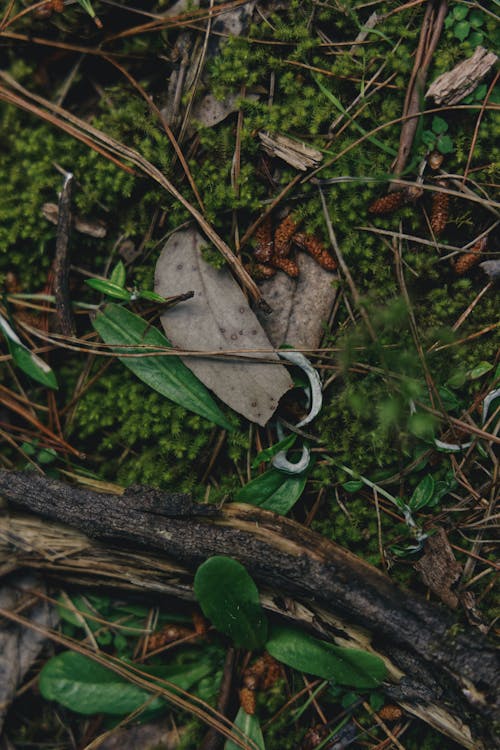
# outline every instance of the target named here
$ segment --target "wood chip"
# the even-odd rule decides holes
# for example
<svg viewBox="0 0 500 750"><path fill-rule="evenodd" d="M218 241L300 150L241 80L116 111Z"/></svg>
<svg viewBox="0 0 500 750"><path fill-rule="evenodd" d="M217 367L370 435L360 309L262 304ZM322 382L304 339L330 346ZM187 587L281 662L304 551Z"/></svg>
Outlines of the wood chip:
<svg viewBox="0 0 500 750"><path fill-rule="evenodd" d="M298 170L305 171L310 168L317 167L323 159L323 154L307 145L296 141L282 135L272 135L265 131L260 131L258 135L262 143L263 149L271 156L279 158Z"/></svg>
<svg viewBox="0 0 500 750"><path fill-rule="evenodd" d="M426 98L431 98L438 104L454 105L474 91L478 84L488 73L498 59L497 55L479 46L472 57L460 63L451 70L438 77L431 85L427 91Z"/></svg>

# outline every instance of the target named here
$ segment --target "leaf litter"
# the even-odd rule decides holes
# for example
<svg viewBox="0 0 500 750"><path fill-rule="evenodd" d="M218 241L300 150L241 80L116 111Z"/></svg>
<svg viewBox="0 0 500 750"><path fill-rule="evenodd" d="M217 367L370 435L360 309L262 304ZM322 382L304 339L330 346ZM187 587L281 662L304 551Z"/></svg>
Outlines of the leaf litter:
<svg viewBox="0 0 500 750"><path fill-rule="evenodd" d="M174 346L182 350L207 351L207 356L186 356L181 358L185 365L226 404L251 421L264 426L276 411L280 398L294 385L285 367L279 364L280 359L238 285L227 269L216 269L204 260L201 252L207 241L194 228L174 233L164 247L156 266L155 291L166 298L180 289L194 290L194 298L162 314L161 321L165 333ZM210 352L232 352L245 355L244 361L235 357L208 356Z"/></svg>

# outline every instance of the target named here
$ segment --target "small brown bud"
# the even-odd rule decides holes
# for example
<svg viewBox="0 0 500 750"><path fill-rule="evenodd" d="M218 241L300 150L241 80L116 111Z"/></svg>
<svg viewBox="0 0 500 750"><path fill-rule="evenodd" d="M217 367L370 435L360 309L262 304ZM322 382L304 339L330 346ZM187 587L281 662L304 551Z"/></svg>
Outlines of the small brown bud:
<svg viewBox="0 0 500 750"><path fill-rule="evenodd" d="M298 266L295 261L294 261L289 258L275 256L272 257L271 263L273 267L283 271L288 275L293 278L297 278L299 275L299 270Z"/></svg>
<svg viewBox="0 0 500 750"><path fill-rule="evenodd" d="M433 233L437 236L440 236L446 227L449 216L449 194L442 192L437 192L433 194L431 214L430 222ZM437 184L442 187L446 187L445 181L441 181Z"/></svg>
<svg viewBox="0 0 500 750"><path fill-rule="evenodd" d="M393 722L399 720L403 716L403 712L401 708L396 705L390 704L385 706L378 712L378 716L384 721Z"/></svg>
<svg viewBox="0 0 500 750"><path fill-rule="evenodd" d="M239 692L240 704L241 706L247 714L251 715L255 714L256 708L256 701L255 692L244 687Z"/></svg>
<svg viewBox="0 0 500 750"><path fill-rule="evenodd" d="M256 260L262 263L268 263L271 259L274 253L274 246L272 232L271 218L269 214L255 232L256 245L254 251L254 256Z"/></svg>
<svg viewBox="0 0 500 750"><path fill-rule="evenodd" d="M321 266L327 270L332 271L337 268L337 264L334 258L329 253L325 245L312 235L302 233L298 233L294 236L293 240L298 246L309 253Z"/></svg>
<svg viewBox="0 0 500 750"><path fill-rule="evenodd" d="M400 190L388 194L374 201L368 208L369 213L377 215L382 215L394 212L395 211L408 203L410 199L407 190Z"/></svg>
<svg viewBox="0 0 500 750"><path fill-rule="evenodd" d="M284 258L288 256L290 251L293 236L296 232L300 224L300 221L295 220L291 214L290 214L279 224L275 232L274 241L274 247L275 255L279 257Z"/></svg>
<svg viewBox="0 0 500 750"><path fill-rule="evenodd" d="M469 252L460 255L455 262L454 267L455 272L459 275L463 275L473 268L476 265L480 262L482 253L486 248L486 237L484 237L473 246Z"/></svg>
<svg viewBox="0 0 500 750"><path fill-rule="evenodd" d="M438 170L441 166L444 158L443 154L436 150L433 150L429 155L427 159L429 167L434 171Z"/></svg>

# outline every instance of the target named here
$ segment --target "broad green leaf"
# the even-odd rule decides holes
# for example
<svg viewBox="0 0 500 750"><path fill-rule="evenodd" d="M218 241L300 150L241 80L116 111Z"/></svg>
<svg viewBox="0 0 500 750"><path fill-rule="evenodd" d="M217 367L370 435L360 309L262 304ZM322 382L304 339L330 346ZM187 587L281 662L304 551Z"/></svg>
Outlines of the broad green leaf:
<svg viewBox="0 0 500 750"><path fill-rule="evenodd" d="M204 614L213 624L217 630L231 637L236 646L251 650L261 648L266 641L268 628L266 616L260 604L258 589L243 565L229 557L215 556L206 560L197 570L194 581L194 591Z"/></svg>
<svg viewBox="0 0 500 750"><path fill-rule="evenodd" d="M458 21L465 19L469 11L468 5L463 5L457 4L453 9L452 14L455 20Z"/></svg>
<svg viewBox="0 0 500 750"><path fill-rule="evenodd" d="M485 17L483 13L479 9L475 9L470 12L468 19L471 25L475 29L479 29L484 25Z"/></svg>
<svg viewBox="0 0 500 750"><path fill-rule="evenodd" d="M430 475L426 475L419 483L415 489L408 503L409 506L412 511L417 511L426 506L432 501L434 493L435 485L434 478Z"/></svg>
<svg viewBox="0 0 500 750"><path fill-rule="evenodd" d="M435 147L436 138L436 134L429 130L424 130L421 136L423 143L430 149Z"/></svg>
<svg viewBox="0 0 500 750"><path fill-rule="evenodd" d="M152 291L147 290L143 290L138 293L138 299L144 299L149 301L161 303L165 302L165 298L158 294Z"/></svg>
<svg viewBox="0 0 500 750"><path fill-rule="evenodd" d="M241 706L234 720L235 727L238 727L249 742L252 750L265 750L265 746L261 728L257 716L248 714L244 710ZM241 750L241 747L231 740L227 740L223 750Z"/></svg>
<svg viewBox="0 0 500 750"><path fill-rule="evenodd" d="M493 369L493 365L485 361L481 361L483 362L478 363L474 368L470 370L468 374L469 378L473 380L481 377L488 372Z"/></svg>
<svg viewBox="0 0 500 750"><path fill-rule="evenodd" d="M83 655L72 651L66 651L50 659L40 673L39 683L40 691L45 699L54 700L76 712L84 714L104 713L118 715L127 714L136 710L150 699L155 690L154 682L149 691L135 685L106 667ZM172 683L184 690L188 690L201 679L211 673L213 666L212 659L203 659L184 665L149 667L140 667L143 671ZM147 705L148 712L162 707L165 703L161 698L156 698Z"/></svg>
<svg viewBox="0 0 500 750"><path fill-rule="evenodd" d="M255 505L282 515L286 515L301 496L307 480L307 471L301 474L293 475L271 468L263 474L252 480L235 493L234 500Z"/></svg>
<svg viewBox="0 0 500 750"><path fill-rule="evenodd" d="M8 339L7 341L10 352L14 361L18 367L30 377L45 386L54 389L58 388L57 380L53 371L45 361L22 344Z"/></svg>
<svg viewBox="0 0 500 750"><path fill-rule="evenodd" d="M484 34L480 31L472 31L468 37L468 42L472 47L476 47L484 43ZM494 102L493 101L493 97L490 97L490 103Z"/></svg>
<svg viewBox="0 0 500 750"><path fill-rule="evenodd" d="M232 426L227 421L208 391L177 356L146 356L138 358L118 358L127 367L140 379L153 389L172 401L228 430L232 430ZM116 304L108 304L95 318L92 324L105 343L130 346L135 344L142 345L150 344L154 348L171 346L165 336L137 315ZM145 349L122 349L118 347L113 350L118 354L144 353Z"/></svg>
<svg viewBox="0 0 500 750"><path fill-rule="evenodd" d="M120 260L116 265L113 270L110 276L110 282L120 287L124 287L126 280L126 271L124 263Z"/></svg>
<svg viewBox="0 0 500 750"><path fill-rule="evenodd" d="M434 116L432 120L432 129L433 133L437 134L441 134L445 133L448 129L448 123L442 118L438 116Z"/></svg>
<svg viewBox="0 0 500 750"><path fill-rule="evenodd" d="M357 492L365 486L361 480L351 480L342 484L343 489L349 493L353 493Z"/></svg>
<svg viewBox="0 0 500 750"><path fill-rule="evenodd" d="M454 34L460 41L464 41L467 37L470 31L470 25L467 21L463 20L458 23L454 26Z"/></svg>
<svg viewBox="0 0 500 750"><path fill-rule="evenodd" d="M102 279L92 278L85 281L86 284L93 289L113 298L126 301L130 301L132 297L132 294L121 286L111 281Z"/></svg>
<svg viewBox="0 0 500 750"><path fill-rule="evenodd" d="M440 136L437 140L436 145L437 148L443 155L451 153L454 151L454 144L452 139L449 135L445 134Z"/></svg>
<svg viewBox="0 0 500 750"><path fill-rule="evenodd" d="M270 637L266 644L266 649L274 658L299 671L308 673L341 684L361 689L369 689L377 687L385 678L388 672L382 659L370 653L355 649L342 648L316 638L300 630L288 626L272 625L270 632Z"/></svg>
<svg viewBox="0 0 500 750"><path fill-rule="evenodd" d="M259 452L251 464L252 469L258 467L261 463L269 461L273 457L282 450L286 450L291 447L292 447L296 440L297 434L293 433L273 445Z"/></svg>

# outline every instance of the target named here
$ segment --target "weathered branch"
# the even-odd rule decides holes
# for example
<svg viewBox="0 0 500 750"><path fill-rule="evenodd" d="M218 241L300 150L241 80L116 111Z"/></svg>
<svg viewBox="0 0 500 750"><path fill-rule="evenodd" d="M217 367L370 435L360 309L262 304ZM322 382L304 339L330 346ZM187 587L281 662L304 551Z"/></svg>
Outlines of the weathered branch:
<svg viewBox="0 0 500 750"><path fill-rule="evenodd" d="M114 543L114 547L103 546L72 532L69 555L57 554L57 538L69 535L61 526L54 537L54 524L37 521L38 537L25 532L30 522L15 514L1 519L0 534L6 541L3 565L7 559L9 543L18 549L18 564L31 564L61 573L72 571L81 580L128 583L132 585L191 598L192 573L202 561L214 554L231 555L242 562L261 587L265 607L310 625L343 644L371 649L385 658L391 676L385 690L408 710L468 748L495 748L494 730L498 693L498 666L494 650L482 635L469 629L457 633L453 616L442 608L397 589L385 575L332 542L294 522L248 505L228 504L221 508L193 503L188 496L169 494L147 488L130 488L122 496L98 494L35 475L1 471L0 493L7 499L35 513L79 529L88 536ZM52 534L52 540L42 553L41 534Z"/></svg>

